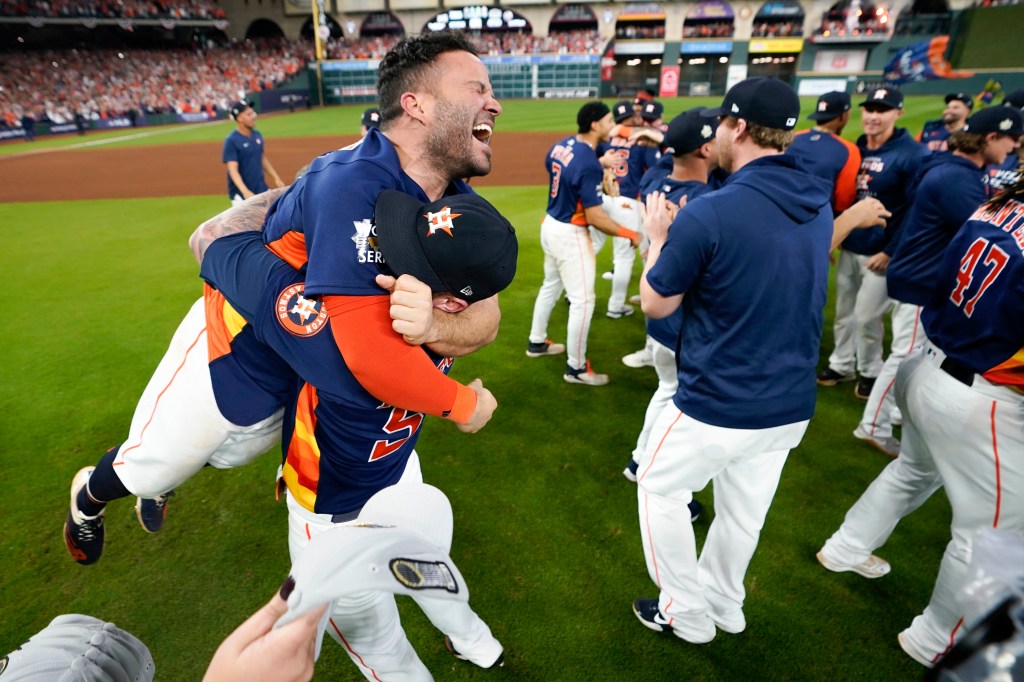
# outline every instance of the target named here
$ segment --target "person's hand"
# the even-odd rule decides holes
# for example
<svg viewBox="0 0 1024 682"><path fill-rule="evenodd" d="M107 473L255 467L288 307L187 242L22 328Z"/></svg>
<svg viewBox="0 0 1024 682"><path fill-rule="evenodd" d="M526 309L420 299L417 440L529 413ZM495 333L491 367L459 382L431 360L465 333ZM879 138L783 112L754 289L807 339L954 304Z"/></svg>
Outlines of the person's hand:
<svg viewBox="0 0 1024 682"><path fill-rule="evenodd" d="M854 229L872 227L886 227L886 219L892 215L878 199L874 198L865 198L855 203L846 210L853 213L851 213L854 224Z"/></svg>
<svg viewBox="0 0 1024 682"><path fill-rule="evenodd" d="M605 168L602 179L602 192L605 196L616 197L620 196L619 184L614 171L610 168Z"/></svg>
<svg viewBox="0 0 1024 682"><path fill-rule="evenodd" d="M390 293L390 314L393 330L402 335L406 342L412 345L420 345L434 341L431 337L434 321L432 292L428 286L411 275L405 274L397 278L385 275L376 275L376 284Z"/></svg>
<svg viewBox="0 0 1024 682"><path fill-rule="evenodd" d="M287 603L276 593L271 601L243 623L221 643L214 655L204 677L204 682L304 682L310 680L313 674L317 624L326 607L315 609L279 629L272 629L274 624L287 610Z"/></svg>
<svg viewBox="0 0 1024 682"><path fill-rule="evenodd" d="M643 217L643 229L649 240L653 243L663 243L667 238L669 227L677 211L674 205L667 201L665 194L661 192L652 192L641 206Z"/></svg>
<svg viewBox="0 0 1024 682"><path fill-rule="evenodd" d="M475 379L468 385L477 395L477 403L469 422L462 424L457 424L457 428L461 431L467 433L474 433L480 430L488 423L497 407L497 402L493 395L488 389L484 388L481 379Z"/></svg>
<svg viewBox="0 0 1024 682"><path fill-rule="evenodd" d="M890 256L883 252L879 252L869 258L865 265L867 269L877 274L882 274L886 272L890 260Z"/></svg>

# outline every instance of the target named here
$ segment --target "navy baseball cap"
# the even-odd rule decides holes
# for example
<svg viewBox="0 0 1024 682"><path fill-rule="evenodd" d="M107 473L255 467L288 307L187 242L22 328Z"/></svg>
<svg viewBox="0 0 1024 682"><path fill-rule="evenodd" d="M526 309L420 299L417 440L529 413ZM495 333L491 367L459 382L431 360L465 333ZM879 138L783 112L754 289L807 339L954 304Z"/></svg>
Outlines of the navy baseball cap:
<svg viewBox="0 0 1024 682"><path fill-rule="evenodd" d="M860 108L870 104L875 105L880 105L888 109L903 109L903 94L898 88L892 87L881 87L869 91L867 99L859 104Z"/></svg>
<svg viewBox="0 0 1024 682"><path fill-rule="evenodd" d="M578 112L577 119L578 129L581 131L589 131L593 123L598 122L611 112L607 105L600 101L592 101L583 105Z"/></svg>
<svg viewBox="0 0 1024 682"><path fill-rule="evenodd" d="M650 101L643 104L640 113L641 117L646 121L655 121L661 119L664 113L664 107L660 102L654 101Z"/></svg>
<svg viewBox="0 0 1024 682"><path fill-rule="evenodd" d="M732 87L726 94L721 106L705 110L701 116L708 117L730 116L744 119L752 123L767 127L785 130L793 130L799 117L800 103L797 94L789 85L774 77L754 77L743 80Z"/></svg>
<svg viewBox="0 0 1024 682"><path fill-rule="evenodd" d="M945 103L948 104L953 101L959 101L966 105L969 109L973 109L974 101L972 97L965 93L962 92L958 93L951 93L946 95L944 99Z"/></svg>
<svg viewBox="0 0 1024 682"><path fill-rule="evenodd" d="M846 92L832 91L824 94L819 97L816 104L816 110L807 117L808 119L820 122L828 121L837 118L851 109L851 98Z"/></svg>
<svg viewBox="0 0 1024 682"><path fill-rule="evenodd" d="M1011 106L1020 109L1024 109L1024 88L1022 88L1011 92L1005 96L1002 105Z"/></svg>
<svg viewBox="0 0 1024 682"><path fill-rule="evenodd" d="M616 123L620 123L629 118L633 117L634 111L632 102L628 100L623 100L616 103L615 104L612 109L613 117Z"/></svg>
<svg viewBox="0 0 1024 682"><path fill-rule="evenodd" d="M432 290L449 292L470 303L491 297L507 287L515 276L518 246L514 227L487 201L475 194L451 195L427 204L405 193L393 190L385 190L379 194L376 203L374 221L380 248L388 267L395 275L410 274L430 286Z"/></svg>
<svg viewBox="0 0 1024 682"><path fill-rule="evenodd" d="M706 110L702 107L696 107L678 115L669 122L664 141L668 153L678 156L691 152L715 138L715 128L701 113Z"/></svg>
<svg viewBox="0 0 1024 682"><path fill-rule="evenodd" d="M378 128L381 120L381 114L379 108L373 107L365 110L362 115L361 120L361 125L367 129L374 128Z"/></svg>
<svg viewBox="0 0 1024 682"><path fill-rule="evenodd" d="M255 105L253 101L240 100L232 105L230 111L230 115L232 119L235 119L247 109L251 108Z"/></svg>
<svg viewBox="0 0 1024 682"><path fill-rule="evenodd" d="M985 108L973 114L966 121L962 131L983 135L990 133L999 133L1019 137L1024 133L1024 112L1013 107L998 106Z"/></svg>

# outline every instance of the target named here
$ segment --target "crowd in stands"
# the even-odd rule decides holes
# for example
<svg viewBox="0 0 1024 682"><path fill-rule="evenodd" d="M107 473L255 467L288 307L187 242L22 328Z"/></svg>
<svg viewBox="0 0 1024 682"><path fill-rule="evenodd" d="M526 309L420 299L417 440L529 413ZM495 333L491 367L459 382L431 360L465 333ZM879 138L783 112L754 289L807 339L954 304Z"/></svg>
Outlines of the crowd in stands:
<svg viewBox="0 0 1024 682"><path fill-rule="evenodd" d="M723 21L703 22L685 22L683 29L683 38L712 38L733 37L735 29L733 20L721 20Z"/></svg>
<svg viewBox="0 0 1024 682"><path fill-rule="evenodd" d="M221 20L226 18L225 12L212 0L0 0L0 16L19 17L90 18L131 19L172 19Z"/></svg>
<svg viewBox="0 0 1024 682"><path fill-rule="evenodd" d="M664 39L665 35L665 28L663 24L656 26L651 26L621 25L616 27L616 38L623 39Z"/></svg>
<svg viewBox="0 0 1024 682"><path fill-rule="evenodd" d="M402 35L383 35L349 40L344 37L330 40L326 46L326 58L331 59L380 59L402 39Z"/></svg>
<svg viewBox="0 0 1024 682"><path fill-rule="evenodd" d="M227 111L233 101L279 84L298 72L313 55L310 43L279 39L204 50L54 50L0 54L0 109L8 121L28 113L36 119L60 123L71 122L78 113L88 120L138 114L208 112Z"/></svg>
<svg viewBox="0 0 1024 682"><path fill-rule="evenodd" d="M493 56L535 54L600 54L603 43L598 31L570 31L553 33L547 37L518 32L487 32L468 36L481 55ZM399 35L365 37L353 41L343 38L330 41L326 47L327 57L331 59L379 59L403 37Z"/></svg>
<svg viewBox="0 0 1024 682"><path fill-rule="evenodd" d="M836 36L866 34L886 33L890 27L888 21L888 16L879 17L871 15L866 21L856 22L851 26L845 21L826 19L816 33L826 36Z"/></svg>
<svg viewBox="0 0 1024 682"><path fill-rule="evenodd" d="M775 21L757 21L753 24L752 31L752 36L757 37L787 37L802 36L803 32L802 25L802 21L787 21L783 22Z"/></svg>

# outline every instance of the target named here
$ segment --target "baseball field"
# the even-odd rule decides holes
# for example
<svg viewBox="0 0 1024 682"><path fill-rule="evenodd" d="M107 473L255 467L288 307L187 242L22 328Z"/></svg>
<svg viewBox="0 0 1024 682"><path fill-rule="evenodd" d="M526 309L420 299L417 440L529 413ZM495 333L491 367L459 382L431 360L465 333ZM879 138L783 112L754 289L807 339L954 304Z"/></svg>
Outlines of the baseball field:
<svg viewBox="0 0 1024 682"><path fill-rule="evenodd" d="M454 558L470 586L471 603L506 647L506 667L488 672L454 659L412 601L399 599L406 631L425 664L439 680L895 680L920 678L923 670L899 649L895 637L927 603L949 532L949 505L940 493L902 523L879 554L892 563L893 573L877 581L824 571L813 556L842 520L845 511L890 459L851 436L863 407L849 384L819 389L818 409L802 445L792 452L747 577L746 631L699 646L643 629L630 611L632 599L658 595L643 565L634 486L621 475L657 380L653 369L627 369L619 359L644 345L643 317L593 319L589 354L596 370L612 375L607 388L568 385L561 379L564 357L527 359L524 352L534 297L542 279L539 226L545 207L543 156L551 142L571 132L579 102L512 102L496 125L494 172L473 184L513 222L520 240L519 274L501 300L503 320L496 343L456 363L452 374L463 381L480 376L500 402L492 423L475 435L461 434L449 423L428 419L418 446L425 478L449 494L455 512ZM129 499L107 507L107 546L98 565L80 567L66 554L61 533L72 475L124 439L135 403L182 316L200 293L197 268L185 240L198 223L227 207L219 145L232 124L126 131L0 145L0 214L10 283L0 347L0 450L0 655L13 649L61 613L84 613L115 622L148 643L161 681L198 681L220 641L273 594L287 574L286 509L273 496L277 449L246 468L230 471L205 470L176 492L163 532L149 536L138 525ZM256 124L267 139L267 154L285 178L314 156L354 141L361 107L348 107L263 117ZM328 641L318 665L315 680L362 679L341 648ZM941 98L909 98L903 124L916 134L923 121L941 114ZM711 487L695 496L708 508L694 528L701 539L714 513ZM564 341L566 309L560 306L551 320L552 339ZM831 349L832 299L826 308L822 361ZM666 100L669 115L710 100ZM603 313L610 283L598 278L598 313ZM598 255L599 271L610 269L610 249ZM856 112L846 135L860 130Z"/></svg>

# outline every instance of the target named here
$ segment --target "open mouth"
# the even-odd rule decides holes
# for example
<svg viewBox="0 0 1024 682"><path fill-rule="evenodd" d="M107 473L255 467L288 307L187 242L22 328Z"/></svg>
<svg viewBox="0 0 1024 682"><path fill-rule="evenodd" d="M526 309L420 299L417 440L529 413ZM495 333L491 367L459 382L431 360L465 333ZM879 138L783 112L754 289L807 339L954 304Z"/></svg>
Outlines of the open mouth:
<svg viewBox="0 0 1024 682"><path fill-rule="evenodd" d="M493 134L493 128L491 124L487 123L478 123L473 128L472 134L475 139L488 146Z"/></svg>

